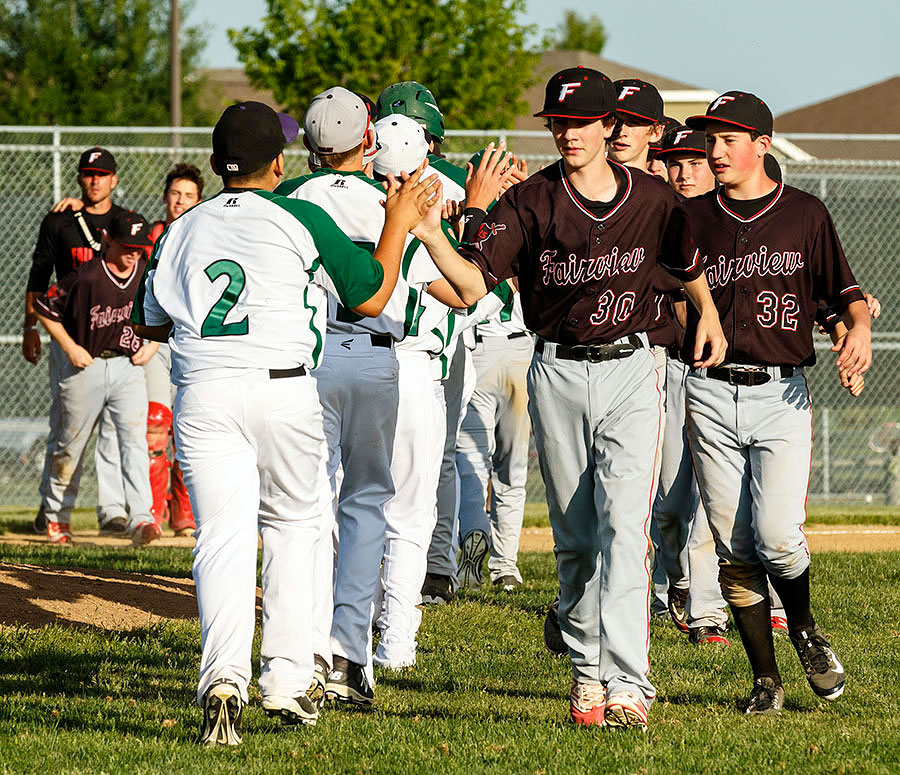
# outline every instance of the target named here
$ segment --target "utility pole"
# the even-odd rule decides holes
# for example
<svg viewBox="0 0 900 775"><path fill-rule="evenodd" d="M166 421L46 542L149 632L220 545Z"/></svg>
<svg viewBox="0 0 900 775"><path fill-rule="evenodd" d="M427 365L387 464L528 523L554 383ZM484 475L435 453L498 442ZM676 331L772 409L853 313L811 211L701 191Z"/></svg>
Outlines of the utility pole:
<svg viewBox="0 0 900 775"><path fill-rule="evenodd" d="M181 72L181 56L179 38L180 14L178 0L170 0L170 24L169 47L170 71L170 126L177 128L182 125ZM172 134L172 145L177 148L180 144L180 136L177 132Z"/></svg>

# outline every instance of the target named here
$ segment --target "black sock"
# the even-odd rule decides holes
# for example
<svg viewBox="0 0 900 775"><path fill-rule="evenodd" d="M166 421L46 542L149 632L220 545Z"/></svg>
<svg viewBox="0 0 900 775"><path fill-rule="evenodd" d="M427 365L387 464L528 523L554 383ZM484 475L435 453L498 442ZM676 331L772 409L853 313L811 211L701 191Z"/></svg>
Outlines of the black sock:
<svg viewBox="0 0 900 775"><path fill-rule="evenodd" d="M812 628L814 624L810 608L809 567L801 575L793 579L789 579L769 574L769 578L784 607L788 624L789 631L793 634Z"/></svg>
<svg viewBox="0 0 900 775"><path fill-rule="evenodd" d="M774 646L771 625L771 612L769 600L766 599L760 603L746 607L731 606L731 611L752 668L754 680L761 677L770 677L780 686L781 680L775 658Z"/></svg>

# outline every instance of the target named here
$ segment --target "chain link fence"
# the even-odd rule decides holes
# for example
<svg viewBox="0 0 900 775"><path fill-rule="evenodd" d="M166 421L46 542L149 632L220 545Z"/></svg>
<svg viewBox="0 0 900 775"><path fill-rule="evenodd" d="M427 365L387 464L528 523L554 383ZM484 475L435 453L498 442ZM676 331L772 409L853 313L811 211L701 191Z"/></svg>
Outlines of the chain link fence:
<svg viewBox="0 0 900 775"><path fill-rule="evenodd" d="M37 507L49 402L46 349L37 367L26 362L21 353L21 328L25 285L40 222L53 203L63 196L77 196L76 166L83 149L100 144L117 156L119 183L113 199L151 219L163 218L162 186L166 172L177 161L191 162L204 171L208 192L216 191L218 183L209 171L209 129L0 127L0 147L4 160L0 200L4 216L0 222L0 458L0 506ZM854 400L838 385L828 341L816 335L820 364L808 375L814 403L814 444L810 498L842 502L900 503L900 400L896 391L900 374L900 272L896 255L900 237L900 161L782 161L785 182L819 196L831 210L849 260L864 290L876 294L884 307L874 333L875 359L862 397ZM513 150L526 158L532 171L558 158L545 133L487 131L449 132L443 149L450 160L461 165L488 142L505 136ZM78 505L92 507L97 501L92 451L88 450ZM543 501L543 488L532 449L528 489L529 501ZM306 172L306 155L298 144L286 153L289 176Z"/></svg>

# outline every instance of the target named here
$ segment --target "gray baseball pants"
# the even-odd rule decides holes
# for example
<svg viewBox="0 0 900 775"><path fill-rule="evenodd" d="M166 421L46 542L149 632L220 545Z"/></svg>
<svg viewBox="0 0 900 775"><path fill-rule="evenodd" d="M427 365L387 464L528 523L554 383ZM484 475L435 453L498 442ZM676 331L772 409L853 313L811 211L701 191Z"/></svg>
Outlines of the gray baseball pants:
<svg viewBox="0 0 900 775"><path fill-rule="evenodd" d="M574 676L582 682L605 684L610 695L623 691L637 692L648 707L656 693L648 678L650 577L648 532L657 444L661 426L658 376L650 349L640 349L628 358L595 363L555 359L556 345L546 342L543 354L535 353L528 375L529 406L555 543L561 593L559 612L562 635L568 647Z"/></svg>

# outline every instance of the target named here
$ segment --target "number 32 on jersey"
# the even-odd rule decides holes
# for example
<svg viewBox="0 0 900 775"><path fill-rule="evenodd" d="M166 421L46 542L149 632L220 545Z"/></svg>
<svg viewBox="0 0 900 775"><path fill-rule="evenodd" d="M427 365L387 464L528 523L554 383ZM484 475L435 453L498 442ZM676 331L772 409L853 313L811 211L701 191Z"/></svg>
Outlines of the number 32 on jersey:
<svg viewBox="0 0 900 775"><path fill-rule="evenodd" d="M228 282L220 297L207 314L201 326L201 337L211 337L245 335L249 332L248 318L246 314L240 321L225 323L225 319L234 307L245 287L246 279L243 268L233 260L227 259L221 259L212 263L204 270L211 283L215 283L222 276L228 276Z"/></svg>
<svg viewBox="0 0 900 775"><path fill-rule="evenodd" d="M765 290L759 292L756 298L759 309L756 316L758 323L765 328L772 328L777 325L783 330L797 331L798 317L800 308L796 294L786 293L780 296L772 291Z"/></svg>

